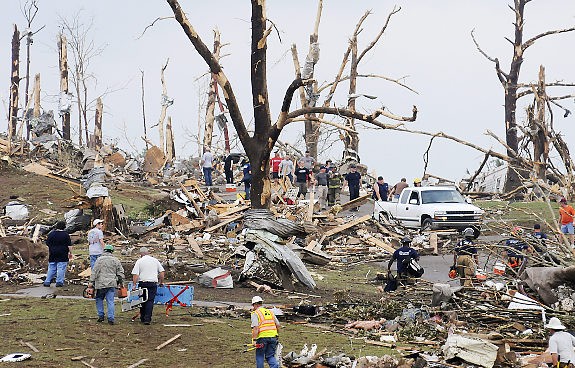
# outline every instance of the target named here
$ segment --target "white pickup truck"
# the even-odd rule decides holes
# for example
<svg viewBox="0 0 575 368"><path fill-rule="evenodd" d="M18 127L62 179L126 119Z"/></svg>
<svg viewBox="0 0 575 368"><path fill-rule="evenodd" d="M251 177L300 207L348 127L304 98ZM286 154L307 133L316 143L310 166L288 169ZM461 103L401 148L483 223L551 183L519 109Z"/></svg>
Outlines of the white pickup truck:
<svg viewBox="0 0 575 368"><path fill-rule="evenodd" d="M390 202L380 201L375 202L373 215L376 220L383 221L398 221L401 225L412 228L431 229L456 229L461 230L467 227L472 227L475 231L475 235L479 236L480 227L484 211L468 202L454 187L432 186L428 187L407 187L401 193L399 200Z"/></svg>

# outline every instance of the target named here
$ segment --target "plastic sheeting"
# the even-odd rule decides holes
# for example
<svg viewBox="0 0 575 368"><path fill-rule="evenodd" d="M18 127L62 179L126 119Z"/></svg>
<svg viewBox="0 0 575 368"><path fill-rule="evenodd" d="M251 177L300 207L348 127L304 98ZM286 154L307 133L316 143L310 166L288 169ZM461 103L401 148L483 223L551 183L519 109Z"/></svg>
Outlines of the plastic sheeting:
<svg viewBox="0 0 575 368"><path fill-rule="evenodd" d="M105 183L106 176L106 172L104 167L94 167L89 173L83 176L82 180L82 184L84 188L84 189L88 190L90 187L96 183Z"/></svg>
<svg viewBox="0 0 575 368"><path fill-rule="evenodd" d="M96 184L93 185L92 184L88 190L87 189L86 195L88 198L105 197L109 196L109 193L108 188L102 185Z"/></svg>
<svg viewBox="0 0 575 368"><path fill-rule="evenodd" d="M199 283L205 287L220 288L233 288L233 280L230 271L218 267L206 272L199 276Z"/></svg>
<svg viewBox="0 0 575 368"><path fill-rule="evenodd" d="M460 335L450 334L442 348L446 360L457 357L467 362L487 368L492 368L497 357L498 347L495 345L484 340L465 337Z"/></svg>
<svg viewBox="0 0 575 368"><path fill-rule="evenodd" d="M305 237L308 233L312 233L317 230L314 225L299 224L287 219L275 219L271 211L264 209L249 209L244 216L244 227L256 230L265 230L283 238L288 238L292 236Z"/></svg>
<svg viewBox="0 0 575 368"><path fill-rule="evenodd" d="M5 212L6 216L7 216L13 220L27 220L29 217L29 212L27 206L17 201L10 201L5 207Z"/></svg>

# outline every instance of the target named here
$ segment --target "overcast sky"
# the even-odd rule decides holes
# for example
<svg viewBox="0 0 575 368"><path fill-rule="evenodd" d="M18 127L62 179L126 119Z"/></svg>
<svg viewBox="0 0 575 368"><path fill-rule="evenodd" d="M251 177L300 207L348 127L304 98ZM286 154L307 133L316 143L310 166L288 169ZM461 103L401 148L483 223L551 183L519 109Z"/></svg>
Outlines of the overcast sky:
<svg viewBox="0 0 575 368"><path fill-rule="evenodd" d="M383 75L392 78L406 77L404 82L416 90L416 94L383 80L359 80L357 92L377 96L375 101L358 101L358 110L368 112L381 106L398 115L410 115L413 104L419 108L417 122L407 124L410 128L432 132L441 131L498 151L505 152L498 143L484 134L487 128L504 138L503 91L494 72L493 64L479 54L470 37L473 28L482 47L489 55L500 59L504 70L508 70L513 48L503 37L512 37L514 16L505 0L393 0L325 0L319 34L321 52L315 75L320 84L333 80L356 23L366 10L372 10L360 35L360 50L371 41L395 5L401 6L378 45L366 56L359 69L360 73ZM176 102L167 110L174 123L177 155L184 157L198 154L192 136L197 134L198 114L203 118L205 110L198 111L199 99L204 100L206 78L200 78L208 69L174 19L159 21L140 37L145 28L157 18L173 15L168 4L162 0L87 1L73 0L40 0L38 14L32 29L44 28L33 38L31 74L40 73L42 80L42 108L56 110L59 85L58 58L56 41L61 17L70 20L77 16L84 24L94 23L89 37L104 48L101 54L93 58L90 67L98 82L90 92L92 99L108 90L118 90L103 97L105 113L103 127L105 141L116 139L121 147L141 150L145 143L139 138L143 133L140 85L140 69L145 72L147 126L157 123L160 113L160 69L169 57L170 62L166 72L167 93ZM222 64L239 100L244 120L253 123L249 79L250 1L227 0L213 1L181 1L181 5L206 44L213 44L212 28L218 27L225 46ZM275 33L268 38L268 79L272 117L276 118L286 89L294 75L290 46L297 43L302 65L315 19L317 2L310 0L268 0L267 14L280 30L281 42ZM410 180L423 174L423 156L430 138L404 133L370 129L360 131L360 156L373 172L393 183L403 176ZM547 81L575 82L575 33L544 37L527 51L520 81L531 82L536 80L540 63L546 66ZM483 157L482 153L449 141L436 139L430 151L428 173L457 180L476 170ZM575 24L575 0L534 0L526 6L525 40L547 30L571 27ZM0 17L0 65L5 87L0 89L2 115L6 117L10 71L10 45L13 23L25 29L25 20L20 9L25 1L3 1ZM565 119L557 110L555 125L572 142L575 135L574 114ZM280 135L280 140L294 143L303 132L303 123L293 123ZM319 159L341 159L342 144L338 143L321 155ZM345 105L347 84L343 84L333 101L339 106ZM532 100L525 98L518 109L518 121L525 119L524 108ZM21 75L25 74L25 54L23 41L21 56ZM149 134L154 143L159 139L155 127ZM72 128L77 126L77 113L72 111ZM572 98L565 105L575 112ZM299 98L294 98L292 109L299 107ZM6 131L6 118L2 118L1 131ZM555 91L557 95L572 92L565 89ZM222 136L216 127L216 140Z"/></svg>

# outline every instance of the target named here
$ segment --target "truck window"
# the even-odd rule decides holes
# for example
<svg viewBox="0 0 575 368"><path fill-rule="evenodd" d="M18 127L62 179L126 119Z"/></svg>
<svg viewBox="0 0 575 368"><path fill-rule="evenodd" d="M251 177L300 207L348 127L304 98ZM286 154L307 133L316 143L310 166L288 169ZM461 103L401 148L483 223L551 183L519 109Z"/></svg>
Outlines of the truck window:
<svg viewBox="0 0 575 368"><path fill-rule="evenodd" d="M405 204L408 202L408 198L410 197L411 190L405 189L404 189L401 194L401 196L400 203Z"/></svg>
<svg viewBox="0 0 575 368"><path fill-rule="evenodd" d="M461 194L455 190L428 190L422 192L422 204L431 203L466 203L465 200Z"/></svg>
<svg viewBox="0 0 575 368"><path fill-rule="evenodd" d="M409 203L411 203L413 199L416 202L415 204L419 205L420 204L418 192L414 191L413 191L410 196L409 199Z"/></svg>

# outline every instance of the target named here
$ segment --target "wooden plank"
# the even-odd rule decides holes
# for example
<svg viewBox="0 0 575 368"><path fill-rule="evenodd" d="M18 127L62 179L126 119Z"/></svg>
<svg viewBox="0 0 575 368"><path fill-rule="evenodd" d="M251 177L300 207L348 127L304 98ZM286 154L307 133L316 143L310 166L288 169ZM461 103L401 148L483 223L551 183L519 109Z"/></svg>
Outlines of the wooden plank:
<svg viewBox="0 0 575 368"><path fill-rule="evenodd" d="M230 215L249 209L249 206L245 205L242 205L237 207L232 210L227 211L222 213L218 215L220 218L229 216Z"/></svg>
<svg viewBox="0 0 575 368"><path fill-rule="evenodd" d="M187 235L187 241L190 246L198 258L202 258L205 256L204 255L201 249L198 244L193 235L189 235L188 237Z"/></svg>
<svg viewBox="0 0 575 368"><path fill-rule="evenodd" d="M204 230L206 232L211 232L220 228L243 217L243 214L240 214L218 224Z"/></svg>
<svg viewBox="0 0 575 368"><path fill-rule="evenodd" d="M159 345L155 348L155 350L159 350L176 340L181 337L181 334L178 334L176 335L165 342Z"/></svg>
<svg viewBox="0 0 575 368"><path fill-rule="evenodd" d="M388 244L377 238L372 236L370 236L363 239L369 244L383 249L391 254L395 252L394 248Z"/></svg>
<svg viewBox="0 0 575 368"><path fill-rule="evenodd" d="M180 187L186 196L190 201L195 209L198 213L198 214L202 219L206 217L205 216L203 212L201 210L199 206L190 193L183 184L180 183Z"/></svg>
<svg viewBox="0 0 575 368"><path fill-rule="evenodd" d="M354 220L338 226L324 233L323 237L321 238L326 238L330 236L334 235L342 231L357 225L366 221L370 219L371 217L371 213L370 215L366 215L361 217Z"/></svg>
<svg viewBox="0 0 575 368"><path fill-rule="evenodd" d="M139 366L149 360L145 358L127 367L128 368L135 368Z"/></svg>
<svg viewBox="0 0 575 368"><path fill-rule="evenodd" d="M345 203L341 205L341 211L351 209L349 208L357 207L365 203L370 198L370 194L367 194Z"/></svg>

